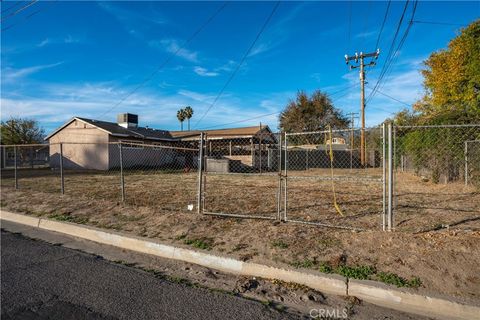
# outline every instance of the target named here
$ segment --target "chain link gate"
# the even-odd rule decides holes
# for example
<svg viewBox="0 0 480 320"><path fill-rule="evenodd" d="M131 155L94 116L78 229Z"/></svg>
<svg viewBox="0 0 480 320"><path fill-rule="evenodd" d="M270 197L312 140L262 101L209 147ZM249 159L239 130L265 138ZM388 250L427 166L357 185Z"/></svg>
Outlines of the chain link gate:
<svg viewBox="0 0 480 320"><path fill-rule="evenodd" d="M281 135L271 132L265 127L253 136L244 137L223 135L219 136L203 134L202 142L203 162L199 167L203 169L199 171L199 205L200 211L207 215L243 218L266 219L278 219L280 214L281 184L281 150L280 145Z"/></svg>
<svg viewBox="0 0 480 320"><path fill-rule="evenodd" d="M361 160L360 141L361 129L330 130L313 132L291 133L285 134L283 150L285 161L283 189L284 189L283 220L293 222L330 227L358 230L367 229L374 229L385 228L386 220L386 165L385 161L386 143L385 126L374 128L369 128L364 130L366 145L364 164Z"/></svg>

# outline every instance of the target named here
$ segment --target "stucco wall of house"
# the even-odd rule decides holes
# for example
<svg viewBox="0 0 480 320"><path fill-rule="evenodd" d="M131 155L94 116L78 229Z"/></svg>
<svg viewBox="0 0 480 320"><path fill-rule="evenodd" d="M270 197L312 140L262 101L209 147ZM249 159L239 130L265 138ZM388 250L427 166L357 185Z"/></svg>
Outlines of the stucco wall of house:
<svg viewBox="0 0 480 320"><path fill-rule="evenodd" d="M50 147L50 166L54 168L58 168L60 163L60 142L63 146L63 165L65 169L76 169L81 170L85 169L96 170L109 170L109 148L108 144L109 140L109 134L93 126L78 120L74 120L69 124L49 139Z"/></svg>

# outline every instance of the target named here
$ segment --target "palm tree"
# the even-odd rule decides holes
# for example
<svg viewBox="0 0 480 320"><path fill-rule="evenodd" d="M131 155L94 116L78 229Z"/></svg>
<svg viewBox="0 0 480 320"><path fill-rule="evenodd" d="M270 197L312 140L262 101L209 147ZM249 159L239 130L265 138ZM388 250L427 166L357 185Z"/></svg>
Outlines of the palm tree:
<svg viewBox="0 0 480 320"><path fill-rule="evenodd" d="M188 131L190 131L190 119L193 115L194 111L190 106L186 106L188 107L185 107L184 112L185 110L185 114L188 124Z"/></svg>
<svg viewBox="0 0 480 320"><path fill-rule="evenodd" d="M186 118L186 114L184 109L181 109L177 111L177 118L180 122L181 126L181 131L183 131L183 122Z"/></svg>

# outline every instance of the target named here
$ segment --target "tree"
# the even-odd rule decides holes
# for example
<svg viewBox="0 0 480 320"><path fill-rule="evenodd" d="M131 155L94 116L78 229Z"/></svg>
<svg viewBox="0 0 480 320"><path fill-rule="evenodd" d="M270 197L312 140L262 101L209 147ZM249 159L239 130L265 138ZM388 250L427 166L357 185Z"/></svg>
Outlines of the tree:
<svg viewBox="0 0 480 320"><path fill-rule="evenodd" d="M478 123L480 119L480 19L461 30L459 35L450 41L447 49L432 53L424 63L426 67L422 72L424 78L425 96L413 106L420 114L421 122L430 124L441 123Z"/></svg>
<svg viewBox="0 0 480 320"><path fill-rule="evenodd" d="M345 116L341 114L340 110L336 109L327 95L319 90L317 90L310 97L303 91L299 91L295 101L290 101L280 116L280 127L287 132L304 132L325 130L329 124L334 129L339 129L348 127L349 121Z"/></svg>
<svg viewBox="0 0 480 320"><path fill-rule="evenodd" d="M184 110L185 114L188 124L188 131L190 131L190 119L192 118L194 111L190 106L186 106Z"/></svg>
<svg viewBox="0 0 480 320"><path fill-rule="evenodd" d="M181 126L181 131L183 131L183 122L186 118L185 110L183 109L181 109L177 111L177 118L180 122Z"/></svg>
<svg viewBox="0 0 480 320"><path fill-rule="evenodd" d="M12 117L5 122L1 122L0 125L1 143L5 145L18 144L31 144L42 143L45 135L44 130L40 128L37 121L32 119L25 119Z"/></svg>

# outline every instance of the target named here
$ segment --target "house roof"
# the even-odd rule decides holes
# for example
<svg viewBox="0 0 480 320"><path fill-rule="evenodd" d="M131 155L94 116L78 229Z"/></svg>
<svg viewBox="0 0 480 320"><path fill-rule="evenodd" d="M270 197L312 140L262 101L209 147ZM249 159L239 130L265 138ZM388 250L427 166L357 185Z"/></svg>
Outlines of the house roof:
<svg viewBox="0 0 480 320"><path fill-rule="evenodd" d="M231 128L210 130L205 130L183 131L170 131L171 136L175 138L184 139L198 137L202 131L203 132L206 133L209 138L235 138L252 137L260 133L262 130L271 133L271 131L269 127L265 125L260 126L255 126L235 128Z"/></svg>
<svg viewBox="0 0 480 320"><path fill-rule="evenodd" d="M159 140L173 140L173 139L168 131L162 130L153 129L145 127L130 128L126 128L121 126L116 123L103 121L79 117L74 117L59 128L46 137L45 140L49 139L67 126L74 120L79 120L86 123L94 126L114 136L127 137L146 139Z"/></svg>
<svg viewBox="0 0 480 320"><path fill-rule="evenodd" d="M257 136L261 131L271 133L270 129L267 125L236 128L210 130L178 131L170 131L154 129L146 127L128 128L123 127L113 122L102 121L80 117L74 117L68 121L45 138L46 141L67 126L74 120L78 120L94 126L114 136L138 138L143 139L175 141L182 140L193 140L197 139L201 132L205 132L209 138L223 139L224 138L245 138Z"/></svg>

